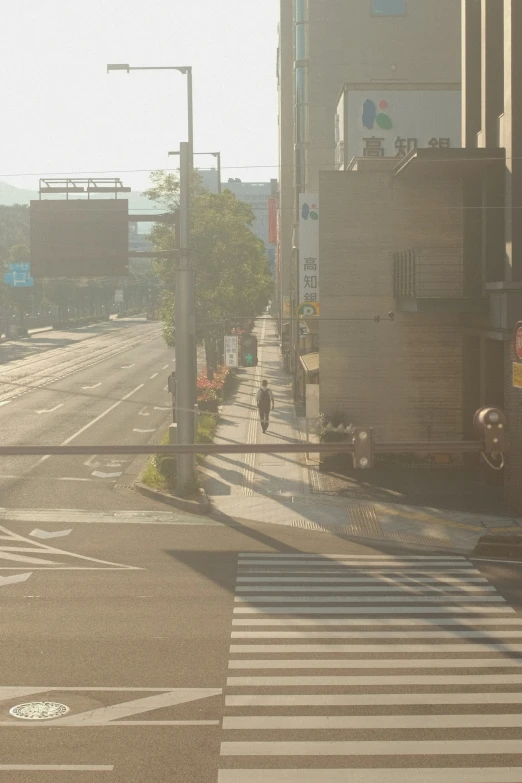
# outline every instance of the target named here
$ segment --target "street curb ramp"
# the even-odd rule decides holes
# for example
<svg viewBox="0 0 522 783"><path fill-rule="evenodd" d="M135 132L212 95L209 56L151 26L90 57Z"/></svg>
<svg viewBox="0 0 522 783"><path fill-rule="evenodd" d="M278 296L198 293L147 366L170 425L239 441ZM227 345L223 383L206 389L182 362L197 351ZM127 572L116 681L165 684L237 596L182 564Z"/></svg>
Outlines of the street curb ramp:
<svg viewBox="0 0 522 783"><path fill-rule="evenodd" d="M483 557L485 556L502 559L522 560L522 535L510 534L486 534L479 539L470 557Z"/></svg>

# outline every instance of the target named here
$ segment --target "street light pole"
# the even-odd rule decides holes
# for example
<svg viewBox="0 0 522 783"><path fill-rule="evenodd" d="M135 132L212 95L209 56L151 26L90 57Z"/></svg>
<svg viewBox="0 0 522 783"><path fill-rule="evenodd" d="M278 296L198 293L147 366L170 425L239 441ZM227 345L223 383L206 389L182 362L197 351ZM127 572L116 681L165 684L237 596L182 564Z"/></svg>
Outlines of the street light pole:
<svg viewBox="0 0 522 783"><path fill-rule="evenodd" d="M188 142L181 143L180 202L180 263L176 273L175 325L176 329L176 420L178 427L178 443L185 444L194 444L196 433L197 365L197 352L195 326L195 303L194 276L190 258L190 192L193 168L194 129L193 118L193 83L191 66L175 66L131 67L128 63L107 64L107 72L118 70L129 72L135 70L175 70L187 76ZM195 476L195 457L189 453L179 456L177 463L177 484L179 492L183 492L187 485Z"/></svg>

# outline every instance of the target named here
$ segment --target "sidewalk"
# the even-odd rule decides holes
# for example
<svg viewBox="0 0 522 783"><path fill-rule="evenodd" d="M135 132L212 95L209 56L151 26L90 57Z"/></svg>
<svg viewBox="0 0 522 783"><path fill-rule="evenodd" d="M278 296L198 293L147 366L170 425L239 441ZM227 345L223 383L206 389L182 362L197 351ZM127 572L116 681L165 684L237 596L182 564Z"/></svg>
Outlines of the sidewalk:
<svg viewBox="0 0 522 783"><path fill-rule="evenodd" d="M240 520L262 522L352 537L424 546L456 548L466 551L472 550L481 536L487 533L522 533L522 519L475 514L386 503L362 502L317 491L316 463L307 464L305 455L249 454L245 455L221 455L210 458L205 462L205 489L217 514ZM290 376L284 371L275 322L269 316L258 319L255 332L259 340L258 367L239 371L239 388L234 398L224 405L215 443L263 443L300 442L306 438L300 428L293 401ZM262 433L255 404L256 394L263 378L267 379L275 397L275 409L271 416L268 433Z"/></svg>

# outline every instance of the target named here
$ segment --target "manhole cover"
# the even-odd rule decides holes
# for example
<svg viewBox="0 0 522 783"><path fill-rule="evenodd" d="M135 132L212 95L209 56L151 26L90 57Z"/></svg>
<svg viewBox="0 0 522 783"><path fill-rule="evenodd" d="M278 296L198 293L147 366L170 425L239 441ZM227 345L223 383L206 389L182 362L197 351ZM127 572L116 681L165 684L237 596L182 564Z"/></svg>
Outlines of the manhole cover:
<svg viewBox="0 0 522 783"><path fill-rule="evenodd" d="M8 711L14 717L26 720L47 720L56 718L64 715L69 712L69 707L63 704L54 702L30 702L15 706Z"/></svg>

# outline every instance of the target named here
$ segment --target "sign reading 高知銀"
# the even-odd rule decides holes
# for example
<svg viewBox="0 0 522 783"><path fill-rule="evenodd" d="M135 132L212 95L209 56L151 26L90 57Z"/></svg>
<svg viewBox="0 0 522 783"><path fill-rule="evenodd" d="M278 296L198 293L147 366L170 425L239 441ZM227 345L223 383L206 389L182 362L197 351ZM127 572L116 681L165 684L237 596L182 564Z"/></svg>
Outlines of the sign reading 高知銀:
<svg viewBox="0 0 522 783"><path fill-rule="evenodd" d="M305 194L299 195L299 305L308 303L312 305L310 316L319 312L319 231L320 221L319 198L318 194Z"/></svg>

